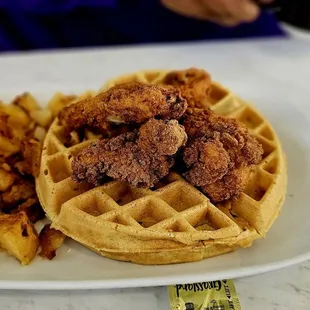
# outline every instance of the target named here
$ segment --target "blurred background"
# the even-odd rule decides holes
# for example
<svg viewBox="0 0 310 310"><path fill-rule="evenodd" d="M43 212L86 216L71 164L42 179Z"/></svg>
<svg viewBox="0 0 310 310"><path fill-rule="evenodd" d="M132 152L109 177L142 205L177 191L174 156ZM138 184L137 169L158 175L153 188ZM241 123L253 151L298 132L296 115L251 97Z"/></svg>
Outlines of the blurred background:
<svg viewBox="0 0 310 310"><path fill-rule="evenodd" d="M260 37L266 37L287 36L285 31L280 23L285 23L306 31L310 31L310 0L304 0L162 0L36 0L0 0L0 52L7 52L62 48L93 47L115 45L206 40L221 40Z"/></svg>

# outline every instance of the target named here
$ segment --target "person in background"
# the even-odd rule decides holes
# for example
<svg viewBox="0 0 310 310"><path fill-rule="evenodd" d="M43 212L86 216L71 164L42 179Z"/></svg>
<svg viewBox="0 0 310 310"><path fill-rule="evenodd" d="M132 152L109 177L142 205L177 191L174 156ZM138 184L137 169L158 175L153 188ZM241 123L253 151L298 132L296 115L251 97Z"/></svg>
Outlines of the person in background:
<svg viewBox="0 0 310 310"><path fill-rule="evenodd" d="M250 0L114 0L22 0L15 1L9 0L1 0L0 5L0 51L12 51L101 46L112 45L186 41L269 36L283 36L284 32L280 28L276 19L273 15L261 9L260 5L272 2L272 0L261 0L254 2Z"/></svg>

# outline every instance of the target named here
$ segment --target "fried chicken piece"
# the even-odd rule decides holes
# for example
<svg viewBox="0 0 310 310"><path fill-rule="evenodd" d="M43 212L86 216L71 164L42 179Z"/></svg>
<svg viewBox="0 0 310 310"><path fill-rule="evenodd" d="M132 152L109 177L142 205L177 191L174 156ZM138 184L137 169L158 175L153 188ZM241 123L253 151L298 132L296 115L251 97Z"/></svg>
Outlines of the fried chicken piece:
<svg viewBox="0 0 310 310"><path fill-rule="evenodd" d="M185 149L183 153L183 159L189 170L184 173L185 178L194 185L199 187L213 202L217 202L228 199L241 193L244 189L248 181L251 166L257 164L261 161L263 152L262 146L248 131L244 124L235 119L219 116L210 110L188 109L184 117L183 124L190 140L190 144Z"/></svg>
<svg viewBox="0 0 310 310"><path fill-rule="evenodd" d="M221 142L215 139L208 139L200 138L195 140L191 143L187 145L183 152L183 158L186 165L189 170L184 173L185 178L192 184L196 186L203 186L211 183L223 177L229 170L231 163L230 159Z"/></svg>
<svg viewBox="0 0 310 310"><path fill-rule="evenodd" d="M182 96L188 101L188 107L205 108L209 105L207 103L209 94L211 89L211 76L205 70L193 68L188 68L190 69L177 71L172 71L167 74L163 82L164 85L171 85L175 87L180 89Z"/></svg>
<svg viewBox="0 0 310 310"><path fill-rule="evenodd" d="M109 140L101 140L94 143L80 152L72 161L73 179L77 182L87 182L98 186L107 176L119 181L126 181L135 187L152 187L162 178L168 174L175 161L174 156L179 149L187 142L187 136L183 127L175 120L166 121L153 119L150 119L137 130L123 134Z"/></svg>
<svg viewBox="0 0 310 310"><path fill-rule="evenodd" d="M231 198L237 196L243 192L250 179L251 171L251 167L249 166L248 166L232 170L222 177L213 183L206 185L201 187L201 190L209 197L211 201L216 202L220 202Z"/></svg>
<svg viewBox="0 0 310 310"><path fill-rule="evenodd" d="M193 139L203 137L210 139L211 138L217 139L222 143L224 148L228 153L231 160L236 168L246 165L257 164L260 162L263 151L261 144L249 133L245 125L236 119L220 116L211 110L209 109L205 110L199 109L188 109L184 117L183 125L189 138Z"/></svg>
<svg viewBox="0 0 310 310"><path fill-rule="evenodd" d="M107 91L89 99L81 101L64 108L59 115L60 120L71 130L87 126L90 128L96 129L103 133L109 129L109 123L142 123L153 117L158 117L164 119L179 119L183 114L187 107L187 103L185 99L181 97L179 90L169 87L165 87L134 82L135 83L126 83L117 85L111 88Z"/></svg>

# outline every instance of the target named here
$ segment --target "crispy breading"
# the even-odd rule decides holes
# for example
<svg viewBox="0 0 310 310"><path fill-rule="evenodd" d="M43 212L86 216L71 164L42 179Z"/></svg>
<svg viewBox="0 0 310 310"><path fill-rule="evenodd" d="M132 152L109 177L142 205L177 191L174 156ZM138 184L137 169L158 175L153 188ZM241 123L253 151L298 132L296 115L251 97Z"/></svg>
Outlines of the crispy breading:
<svg viewBox="0 0 310 310"><path fill-rule="evenodd" d="M245 125L236 119L220 116L211 110L193 109L188 109L184 117L183 124L190 139L193 139L201 137L219 139L225 149L228 153L236 168L249 164L256 164L260 162L263 151L261 144L253 137L249 133Z"/></svg>
<svg viewBox="0 0 310 310"><path fill-rule="evenodd" d="M102 134L110 129L110 123L141 123L153 117L159 117L163 119L179 119L183 114L187 107L186 100L182 98L179 91L170 87L167 88L159 86L140 83L133 83L119 84L102 93L92 98L81 101L64 108L59 115L60 120L71 130L78 129L82 127L87 127L99 130Z"/></svg>
<svg viewBox="0 0 310 310"><path fill-rule="evenodd" d="M51 228L50 224L46 224L41 231L39 235L40 244L41 246L41 250L39 254L40 256L48 259L51 260L56 256L56 252L62 245L66 237L62 232L53 228Z"/></svg>
<svg viewBox="0 0 310 310"><path fill-rule="evenodd" d="M251 136L244 124L235 119L219 116L210 110L192 109L188 109L183 120L183 124L190 140L189 148L186 148L183 154L183 159L186 164L188 169L184 174L185 178L194 185L200 186L202 191L214 202L225 200L239 194L244 190L248 180L251 166L257 164L261 161L263 152L262 146L257 139ZM205 157L204 155L206 144L208 144L207 150L209 151ZM209 152L211 147L212 154ZM201 173L203 171L208 173Z"/></svg>
<svg viewBox="0 0 310 310"><path fill-rule="evenodd" d="M158 156L163 155L172 155L176 154L181 145L182 146L185 145L187 141L187 137L184 131L184 127L179 125L177 121L173 120L169 122L159 121L154 119L150 119L145 125L140 127L139 132L137 143L140 148L146 150L155 154Z"/></svg>
<svg viewBox="0 0 310 310"><path fill-rule="evenodd" d="M22 265L28 265L36 255L39 245L39 241L36 230L32 224L29 220L25 212L20 212L13 215L5 214L0 215L0 247L6 250L10 254L18 259Z"/></svg>
<svg viewBox="0 0 310 310"><path fill-rule="evenodd" d="M185 178L192 184L196 186L203 186L212 183L221 178L227 173L230 167L231 163L230 159L221 142L215 139L209 139L199 138L188 144L184 150L183 155L183 159L188 169L188 171L184 173Z"/></svg>
<svg viewBox="0 0 310 310"><path fill-rule="evenodd" d="M208 98L211 88L211 75L204 70L195 68L188 68L190 69L169 72L164 79L163 84L167 85L171 85L175 87L180 89L182 95L187 101L189 107L205 108L209 105L207 104Z"/></svg>
<svg viewBox="0 0 310 310"><path fill-rule="evenodd" d="M231 198L238 195L243 192L250 179L251 171L251 167L242 167L237 169L233 169L230 171L220 179L210 184L201 187L202 191L209 197L211 201L216 202L220 202Z"/></svg>
<svg viewBox="0 0 310 310"><path fill-rule="evenodd" d="M107 176L120 181L126 181L136 187L152 187L162 178L168 174L175 161L174 158L175 153L185 144L187 137L185 131L176 120L167 121L151 119L141 126L139 130L120 135L109 140L101 140L94 143L80 152L72 161L73 179L77 182L87 182L98 186ZM163 143L166 139L170 143Z"/></svg>

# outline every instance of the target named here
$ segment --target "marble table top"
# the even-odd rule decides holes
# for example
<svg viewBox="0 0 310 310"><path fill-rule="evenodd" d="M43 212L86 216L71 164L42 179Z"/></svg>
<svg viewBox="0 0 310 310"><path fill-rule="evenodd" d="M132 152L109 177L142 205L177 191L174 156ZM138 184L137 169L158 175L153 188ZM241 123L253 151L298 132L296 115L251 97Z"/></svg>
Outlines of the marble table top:
<svg viewBox="0 0 310 310"><path fill-rule="evenodd" d="M136 310L160 310L169 309L169 303L167 287L152 287L148 288L139 288L104 290L68 291L40 291L36 292L32 291L0 291L0 309L37 310L105 310L128 309L129 305ZM310 261L298 265L260 275L237 279L235 283L241 304L243 310L309 310L310 308Z"/></svg>

